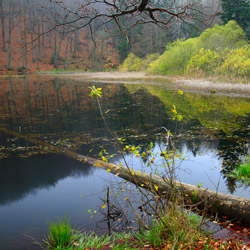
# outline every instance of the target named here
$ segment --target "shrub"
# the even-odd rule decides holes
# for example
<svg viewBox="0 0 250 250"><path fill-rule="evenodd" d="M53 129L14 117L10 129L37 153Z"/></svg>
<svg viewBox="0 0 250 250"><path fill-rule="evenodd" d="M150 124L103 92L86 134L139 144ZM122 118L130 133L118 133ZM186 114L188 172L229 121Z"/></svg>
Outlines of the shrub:
<svg viewBox="0 0 250 250"><path fill-rule="evenodd" d="M216 49L222 51L227 48L231 49L236 48L243 46L247 44L247 39L245 34L242 28L234 21L229 21L225 26L221 25L216 25L212 28L206 29L200 36L198 42L198 46L201 48L207 49L216 50Z"/></svg>
<svg viewBox="0 0 250 250"><path fill-rule="evenodd" d="M190 73L192 74L201 72L206 74L207 75L212 74L215 72L216 68L222 64L223 60L222 55L216 52L209 49L208 50L204 50L203 47L198 54L191 58L187 65L187 67L186 71L189 75Z"/></svg>
<svg viewBox="0 0 250 250"><path fill-rule="evenodd" d="M193 55L194 55L198 52L197 49L197 38L193 38L185 41L183 40L178 40L175 42L171 44L166 47L166 50L163 55L162 55L155 61L150 64L149 72L156 74L170 75L179 74L183 74L187 63Z"/></svg>
<svg viewBox="0 0 250 250"><path fill-rule="evenodd" d="M140 71L140 67L141 59L137 57L132 53L130 53L126 59L124 61L122 65L120 65L119 69L122 71L129 71L127 72L136 71Z"/></svg>
<svg viewBox="0 0 250 250"><path fill-rule="evenodd" d="M224 54L232 49L236 49L247 45L247 38L242 28L234 21L230 21L225 26L221 25L216 25L212 28L206 30L197 38L192 38L185 41L183 40L179 40L167 46L165 52L155 61L150 64L149 73L168 75L182 74L186 71L187 65L189 73L194 72L201 71L207 74L215 72L215 69L223 63L222 56ZM245 75L249 65L247 60L243 65L237 65L241 68L237 71L237 75Z"/></svg>
<svg viewBox="0 0 250 250"><path fill-rule="evenodd" d="M146 58L141 60L141 63L140 68L142 71L146 71L151 63L155 61L159 58L159 53L153 53L155 54L150 54L146 56Z"/></svg>
<svg viewBox="0 0 250 250"><path fill-rule="evenodd" d="M232 50L226 55L224 63L217 69L217 72L223 75L228 75L232 77L250 77L250 45L244 47Z"/></svg>

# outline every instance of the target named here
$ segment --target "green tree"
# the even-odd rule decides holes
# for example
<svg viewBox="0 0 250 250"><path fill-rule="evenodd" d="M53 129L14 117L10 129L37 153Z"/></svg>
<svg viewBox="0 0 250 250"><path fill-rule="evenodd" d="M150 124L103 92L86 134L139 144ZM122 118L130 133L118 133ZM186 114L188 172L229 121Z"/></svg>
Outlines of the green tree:
<svg viewBox="0 0 250 250"><path fill-rule="evenodd" d="M120 36L118 41L118 45L117 46L119 55L120 63L124 61L124 60L127 56L129 53L131 45L129 44L124 36Z"/></svg>
<svg viewBox="0 0 250 250"><path fill-rule="evenodd" d="M231 20L235 20L244 30L246 33L248 30L248 37L250 34L249 30L250 18L250 2L247 0L221 0L222 13L220 13L220 16L224 24Z"/></svg>

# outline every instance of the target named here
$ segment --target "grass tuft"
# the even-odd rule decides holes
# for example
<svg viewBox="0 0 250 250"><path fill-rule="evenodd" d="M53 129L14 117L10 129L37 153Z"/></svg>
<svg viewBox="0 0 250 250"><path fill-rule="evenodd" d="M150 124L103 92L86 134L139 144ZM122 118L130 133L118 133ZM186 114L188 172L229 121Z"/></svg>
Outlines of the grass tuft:
<svg viewBox="0 0 250 250"><path fill-rule="evenodd" d="M72 241L73 241L75 237L73 233L73 229L72 229L70 224L70 220L66 218L66 216L65 215L64 220L62 218L57 220L56 222L48 222L49 226L49 235L47 240L45 240L46 245L47 243L48 249L63 249L69 246Z"/></svg>

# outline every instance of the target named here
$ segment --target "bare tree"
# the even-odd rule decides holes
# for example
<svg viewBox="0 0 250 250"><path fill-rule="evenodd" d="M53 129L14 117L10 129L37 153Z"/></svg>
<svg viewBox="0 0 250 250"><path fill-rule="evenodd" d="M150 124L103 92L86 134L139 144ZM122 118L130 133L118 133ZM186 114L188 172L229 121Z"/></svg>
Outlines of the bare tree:
<svg viewBox="0 0 250 250"><path fill-rule="evenodd" d="M215 16L215 13L206 14L208 6L206 3L206 10L205 12L204 7L199 0L127 0L129 1L121 0L86 0L77 4L75 8L71 1L67 0L62 1L54 0L49 1L55 3L65 11L66 10L67 21L65 22L65 16L61 16L61 20L60 25L69 25L73 28L78 29L85 27L89 27L89 28L93 37L93 27L94 21L98 20L101 25L113 22L118 26L120 33L124 34L129 41L128 31L139 24L146 24L153 23L161 27L171 26L171 23L177 20L180 22L192 24L195 19L199 18L200 23L210 20ZM125 27L123 26L121 20L125 16L130 19L130 25ZM215 0L211 0L208 2L212 2Z"/></svg>
<svg viewBox="0 0 250 250"><path fill-rule="evenodd" d="M12 31L14 27L14 18L16 5L14 4L12 0L9 0L8 11L8 43L8 47L7 52L8 50L7 57L7 69L10 70L12 69L11 62L11 53L12 49L11 45L12 35Z"/></svg>

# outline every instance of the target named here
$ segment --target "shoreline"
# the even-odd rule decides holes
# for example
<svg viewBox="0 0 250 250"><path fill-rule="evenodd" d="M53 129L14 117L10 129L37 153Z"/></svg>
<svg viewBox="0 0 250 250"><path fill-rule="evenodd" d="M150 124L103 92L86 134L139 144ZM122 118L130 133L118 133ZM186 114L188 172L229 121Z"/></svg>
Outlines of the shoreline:
<svg viewBox="0 0 250 250"><path fill-rule="evenodd" d="M148 75L147 73L141 72L120 72L116 71L112 72L75 72L60 72L56 73L52 72L36 72L31 74L23 75L1 75L0 79L10 78L23 78L27 77L31 78L38 78L40 77L49 78L53 77L67 80L71 80L89 82L103 83L130 84L144 84L151 85L168 86L169 88L182 90L186 92L190 92L204 94L216 94L225 96L238 97L245 97L250 98L250 83L231 83L219 81L215 78L196 79L192 78L188 78L181 76Z"/></svg>
<svg viewBox="0 0 250 250"><path fill-rule="evenodd" d="M212 80L208 79L188 79L184 77L180 76L173 76L151 75L141 72L119 72L93 72L71 73L73 72L65 73L48 73L50 74L45 73L37 74L39 75L54 76L60 78L65 78L71 80L78 80L96 82L104 83L131 84L143 84L162 85L166 85L170 87L170 88L184 90L187 92L197 92L203 94L217 94L221 95L230 96L250 97L250 83L230 83L216 82Z"/></svg>

